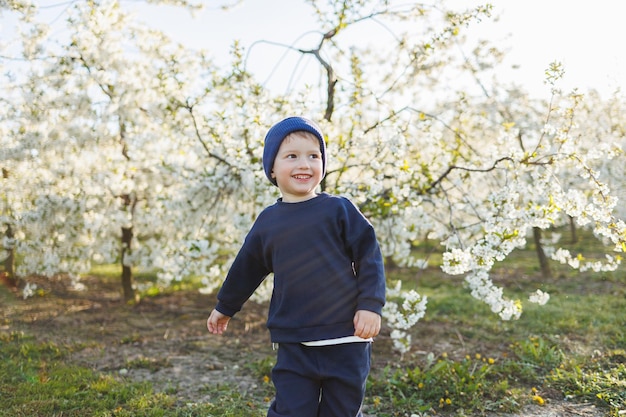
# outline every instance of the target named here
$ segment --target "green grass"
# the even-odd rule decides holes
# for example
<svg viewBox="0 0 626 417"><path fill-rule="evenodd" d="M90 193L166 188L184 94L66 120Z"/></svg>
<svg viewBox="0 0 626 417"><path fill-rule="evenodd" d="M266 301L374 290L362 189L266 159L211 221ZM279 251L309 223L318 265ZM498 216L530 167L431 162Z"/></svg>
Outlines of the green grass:
<svg viewBox="0 0 626 417"><path fill-rule="evenodd" d="M436 351L390 359L387 366L373 370L369 378L366 404L367 412L378 417L398 417L412 414L460 416L487 413L514 413L530 403L538 407L552 400L568 397L568 401L593 403L609 416L617 417L626 407L626 274L623 270L611 273L577 273L553 263L553 278L541 279L532 248L516 252L494 269L493 278L509 298L523 300L538 287L552 296L544 307L526 303L521 318L515 321L502 321L484 304L473 299L463 284L463 278L444 276L435 264L425 270L393 269L388 276L390 280L402 280L404 289L414 288L429 299L427 313L413 331L413 342L419 351L423 340L454 341L463 346L454 352ZM133 382L116 373L99 372L73 365L70 359L72 352L85 348L80 345L58 345L38 342L30 335L15 332L0 334L0 417L51 416L153 416L176 417L188 416L255 417L265 416L267 404L274 392L269 377L274 356L249 363L242 370L260 381L253 392L242 394L235 386L211 384L203 387L203 391L216 401L200 404L181 404L175 400L176 388L170 388L167 393L156 393L150 384ZM156 284L142 296L157 296L174 291L197 289L197 281L192 279L161 290L157 285L154 271L135 275L138 282ZM139 357L126 363L127 368L154 369L169 366L168 362ZM115 266L97 266L93 273L113 283L119 272ZM132 343L136 336L129 333L121 342ZM3 295L2 302L9 300L11 296ZM585 243L576 243L583 251Z"/></svg>
<svg viewBox="0 0 626 417"><path fill-rule="evenodd" d="M138 290L140 298L147 297L153 297L166 294L171 294L180 291L198 290L204 286L201 276L189 276L178 281L174 281L166 285L158 282L157 271L153 269L149 269L133 268L132 282L141 290ZM94 264L90 271L90 275L99 277L103 282L112 283L120 282L122 270L120 264Z"/></svg>
<svg viewBox="0 0 626 417"><path fill-rule="evenodd" d="M477 415L488 412L510 413L519 411L526 404L544 405L549 399L542 397L542 392L558 393L557 399L568 397L570 401L589 402L606 411L607 415L618 417L620 410L626 410L626 357L623 332L625 325L623 315L620 321L607 314L602 314L593 320L598 327L608 332L603 334L600 330L583 333L580 329L589 330L588 308L581 308L551 319L559 325L552 328L548 325L534 326L550 315L550 311L536 312L534 317L527 317L519 322L506 324L475 316L458 314L455 323L459 332L466 341L477 341L485 351L468 354L462 358L451 358L444 352L432 352L421 360L401 362L388 367L370 377L368 402L380 417L404 416L404 411L446 413L452 415ZM622 300L619 311L626 311L626 300ZM569 339L573 337L582 337L574 346ZM568 328L570 333L553 332L557 329ZM506 348L503 352L500 345L508 341ZM590 309L596 308L592 302Z"/></svg>
<svg viewBox="0 0 626 417"><path fill-rule="evenodd" d="M409 357L370 376L368 403L379 417L404 416L406 412L458 415L477 415L488 412L517 412L525 405L534 404L539 407L554 399L593 403L611 416L621 416L626 409L626 275L625 270L603 273L581 273L564 266L551 263L553 278L542 279L533 248L514 253L491 272L494 283L504 288L505 297L522 300L524 309L520 320L502 321L484 304L472 298L461 277L444 276L433 263L427 270L393 269L388 277L403 282L403 289L413 289L428 297L428 311L413 333L413 341L421 350L420 339L432 338L461 340L467 354L463 357L450 357L446 351L431 352L427 355ZM543 307L526 302L527 296L537 288L551 294L550 301ZM579 241L571 252L597 250L596 243L589 244Z"/></svg>
<svg viewBox="0 0 626 417"><path fill-rule="evenodd" d="M82 417L86 416L101 417L219 417L252 417L266 415L252 399L243 397L230 387L215 387L211 390L222 390L215 403L182 405L166 394L153 392L151 384L132 382L116 375L97 372L69 363L68 358L73 350L82 346L61 346L51 343L36 343L33 338L20 333L11 333L0 336L0 417L60 416L67 417Z"/></svg>

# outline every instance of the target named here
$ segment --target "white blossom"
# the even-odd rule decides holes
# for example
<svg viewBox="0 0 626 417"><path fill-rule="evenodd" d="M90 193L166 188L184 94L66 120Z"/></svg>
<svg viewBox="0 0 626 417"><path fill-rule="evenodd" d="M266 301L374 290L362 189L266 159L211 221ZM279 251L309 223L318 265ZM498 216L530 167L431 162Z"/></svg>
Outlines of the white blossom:
<svg viewBox="0 0 626 417"><path fill-rule="evenodd" d="M22 291L23 299L26 299L35 295L35 292L37 288L37 285L33 283L26 283Z"/></svg>
<svg viewBox="0 0 626 417"><path fill-rule="evenodd" d="M532 303L538 304L540 305L544 305L548 302L550 298L549 294L538 289L537 289L535 293L533 293L530 295L528 300Z"/></svg>
<svg viewBox="0 0 626 417"><path fill-rule="evenodd" d="M200 276L205 294L217 290L257 214L280 196L262 172L263 137L268 128L282 116L305 113L318 120L328 141L328 163L324 191L349 197L374 225L383 255L401 266L426 269L441 260L443 273L464 276L468 291L506 321L520 317L522 302L508 298L506 288L495 285L489 274L516 249L525 249L534 227L544 231L544 248L550 259L580 271L616 271L626 250L624 155L624 104L619 95L605 101L592 94L582 97L561 94L556 83L560 74L551 74L552 100L534 100L518 89L493 86L498 106L467 86L455 86L452 80L466 77L454 67L453 45L443 36L419 73L403 71L414 66L414 51L398 45L358 56L363 76L358 80L342 69L352 67L343 57L357 57L363 45L345 45L337 38L323 44L325 54L336 57L337 83L333 116L324 120L326 89L295 83L285 95L269 90L240 66L241 49L233 53L233 68L218 68L204 53L173 42L166 34L146 28L119 2L73 2L55 31L33 11L21 19L24 27L11 42L21 46L19 59L5 60L10 51L0 50L0 98L0 257L16 254L18 276L65 274L77 290L81 287L80 278L95 263L123 262L126 267L155 269L160 285ZM398 287L391 288L384 314L397 350L410 350L410 330L425 315L427 297ZM591 232L605 246L602 255L569 252L555 230L570 223ZM433 38L417 20L435 16L407 15L407 39ZM253 297L257 302L269 299L272 285L270 276ZM527 301L544 304L549 296L538 290ZM131 245L122 247L121 235L132 231ZM432 256L416 250L416 244L432 246ZM467 19L480 19L481 11L477 8ZM9 61L20 64L20 72L10 68Z"/></svg>

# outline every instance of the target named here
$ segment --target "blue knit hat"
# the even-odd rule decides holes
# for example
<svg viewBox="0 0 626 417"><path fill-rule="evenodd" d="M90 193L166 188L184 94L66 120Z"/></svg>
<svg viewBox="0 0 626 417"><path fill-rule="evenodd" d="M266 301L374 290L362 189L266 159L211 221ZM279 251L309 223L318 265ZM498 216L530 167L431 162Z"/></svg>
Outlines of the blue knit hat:
<svg viewBox="0 0 626 417"><path fill-rule="evenodd" d="M289 117L277 123L269 129L266 135L263 155L262 160L264 170L267 177L273 185L277 185L276 180L271 175L272 169L280 146L284 138L290 134L297 131L305 131L311 133L317 137L320 143L320 147L322 162L322 178L325 174L326 168L326 149L323 135L319 127L312 121L302 117Z"/></svg>

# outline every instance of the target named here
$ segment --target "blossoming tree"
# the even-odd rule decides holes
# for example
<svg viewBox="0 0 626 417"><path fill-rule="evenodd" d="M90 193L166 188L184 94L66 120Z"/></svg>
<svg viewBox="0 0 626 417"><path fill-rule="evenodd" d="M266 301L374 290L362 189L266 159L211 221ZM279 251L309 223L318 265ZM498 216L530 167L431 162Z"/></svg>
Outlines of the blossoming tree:
<svg viewBox="0 0 626 417"><path fill-rule="evenodd" d="M508 298L489 276L494 265L527 244L528 237L571 219L581 227L589 227L607 247L605 258L585 260L555 246L549 256L578 269L612 270L619 266L626 242L626 228L609 183L623 196L623 112L616 111L625 101L617 95L607 102L594 95L564 94L557 87L563 69L555 63L548 71L550 102L534 100L518 88L500 85L492 76L499 64L497 51L483 44L461 58L457 52L465 27L489 16L489 6L455 12L437 4L378 1L309 2L320 22L319 40L315 45L274 44L313 63L319 68L319 86L294 84L288 94L277 94L258 83L247 69L246 49L234 43L230 68L217 68L205 52L190 50L141 23L116 0L73 3L66 13L68 36L57 40L37 18L36 8L25 1L12 1L0 7L22 16L20 71L4 52L0 123L2 190L0 194L1 257L8 272L18 257L15 276L67 274L77 286L94 263L121 263L124 298L135 298L132 273L136 267L155 268L163 285L195 274L203 277L207 292L216 289L257 213L277 197L261 170L262 139L270 124L294 112L316 118L327 136L329 160L323 190L350 196L375 224L385 256L397 264L423 268L429 261L415 256L414 245L425 239L441 243L444 272L463 275L473 296L487 303L503 320L520 317L523 302ZM385 317L400 351L411 345L406 331L424 315L427 299L392 282ZM378 43L364 44L357 31L370 31L382 27ZM529 301L545 303L549 295L531 291ZM265 286L257 296L269 294Z"/></svg>

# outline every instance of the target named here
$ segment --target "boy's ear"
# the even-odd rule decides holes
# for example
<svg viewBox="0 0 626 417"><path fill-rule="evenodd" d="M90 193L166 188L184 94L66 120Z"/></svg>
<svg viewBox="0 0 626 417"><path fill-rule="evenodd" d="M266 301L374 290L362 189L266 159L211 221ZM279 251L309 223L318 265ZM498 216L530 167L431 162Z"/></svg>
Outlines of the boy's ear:
<svg viewBox="0 0 626 417"><path fill-rule="evenodd" d="M270 173L272 178L276 178L276 176L272 168L271 172L272 173Z"/></svg>

